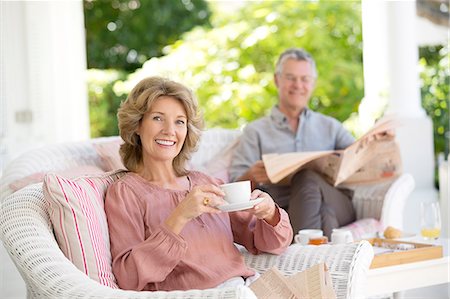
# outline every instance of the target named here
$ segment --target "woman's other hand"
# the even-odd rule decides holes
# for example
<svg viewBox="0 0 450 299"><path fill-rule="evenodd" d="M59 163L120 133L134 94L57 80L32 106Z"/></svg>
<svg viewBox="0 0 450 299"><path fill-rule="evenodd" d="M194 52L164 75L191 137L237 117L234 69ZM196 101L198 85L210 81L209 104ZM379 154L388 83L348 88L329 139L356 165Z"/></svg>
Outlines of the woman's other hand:
<svg viewBox="0 0 450 299"><path fill-rule="evenodd" d="M251 195L251 199L261 198L265 199L261 203L257 204L253 208L245 210L252 214L259 219L263 219L268 223L273 226L277 225L280 220L280 215L275 203L270 195L256 188Z"/></svg>

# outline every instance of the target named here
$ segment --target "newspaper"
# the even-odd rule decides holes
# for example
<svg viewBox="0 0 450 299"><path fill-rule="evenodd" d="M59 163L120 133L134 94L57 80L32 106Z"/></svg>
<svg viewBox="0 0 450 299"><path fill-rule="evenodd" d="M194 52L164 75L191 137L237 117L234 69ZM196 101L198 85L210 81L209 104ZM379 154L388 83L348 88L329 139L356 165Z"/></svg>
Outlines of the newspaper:
<svg viewBox="0 0 450 299"><path fill-rule="evenodd" d="M328 269L324 263L320 263L299 273L286 277L277 269L273 268L263 274L254 282L250 286L250 287L258 299L271 299L275 298L284 299L321 298L334 299L336 296Z"/></svg>
<svg viewBox="0 0 450 299"><path fill-rule="evenodd" d="M304 152L299 152L280 154L267 154L262 157L270 181L275 184L285 184L289 183L291 176L297 172L302 168L310 168L322 173L327 180L332 184L336 186L342 183L349 184L354 184L374 182L397 176L401 174L402 166L399 146L396 142L394 136L390 134L382 134L382 133L391 131L400 125L399 121L393 117L386 117L381 119L365 134L344 150Z"/></svg>

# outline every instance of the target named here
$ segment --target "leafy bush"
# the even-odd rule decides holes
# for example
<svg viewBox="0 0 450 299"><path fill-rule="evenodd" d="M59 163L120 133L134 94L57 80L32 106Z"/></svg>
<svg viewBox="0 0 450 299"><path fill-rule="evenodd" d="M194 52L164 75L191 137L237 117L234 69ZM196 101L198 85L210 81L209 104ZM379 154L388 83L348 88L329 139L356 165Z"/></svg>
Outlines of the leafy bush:
<svg viewBox="0 0 450 299"><path fill-rule="evenodd" d="M133 71L150 57L161 56L161 48L176 41L180 35L198 25L208 25L211 13L205 0L112 0L83 0L86 29L88 67L104 69L112 68Z"/></svg>
<svg viewBox="0 0 450 299"><path fill-rule="evenodd" d="M118 135L118 127L116 113L122 99L126 97L121 95L120 93L117 93L112 89L116 81L123 80L127 77L127 73L123 71L113 70L104 70L90 69L87 74L88 84L89 110L91 134L91 137L111 136Z"/></svg>
<svg viewBox="0 0 450 299"><path fill-rule="evenodd" d="M124 72L106 71L96 80L95 75L102 71L90 70L89 83L91 125L92 137L118 135L116 115L120 100L124 99L133 86L143 78L152 75L163 75L182 82L193 89L199 100L208 127L237 128L267 113L277 99L273 78L274 64L279 54L288 47L302 47L312 53L318 64L319 77L317 87L310 103L312 109L331 115L343 121L356 112L363 95L362 53L360 9L360 2L317 1L311 2L281 1L250 2L233 15L217 14L212 17L213 29L198 28L184 35L182 39L163 49L165 56L148 60L141 69L127 76ZM420 57L423 106L433 120L436 153L449 151L449 52L447 47L420 48Z"/></svg>
<svg viewBox="0 0 450 299"><path fill-rule="evenodd" d="M162 75L183 82L194 90L204 111L205 120L208 127L218 127L235 128L266 114L277 100L276 90L273 81L274 64L280 53L289 47L301 47L312 53L318 63L319 77L316 90L310 104L313 109L333 116L343 121L353 112L357 111L358 104L363 95L362 52L361 35L360 2L317 1L313 2L281 1L248 2L241 10L231 15L218 14L212 19L213 29L198 28L186 34L182 40L164 48L165 56L151 59L145 63L142 68L129 76L127 82L116 82L116 88L127 94L135 84L143 78L152 75Z"/></svg>
<svg viewBox="0 0 450 299"><path fill-rule="evenodd" d="M450 80L449 59L449 45L436 47L422 47L420 50L420 59L419 63L422 69L420 76L422 83L421 91L422 99L422 105L433 121L435 149L435 154L444 153L446 158L449 153L450 133L449 126L450 122L449 115Z"/></svg>

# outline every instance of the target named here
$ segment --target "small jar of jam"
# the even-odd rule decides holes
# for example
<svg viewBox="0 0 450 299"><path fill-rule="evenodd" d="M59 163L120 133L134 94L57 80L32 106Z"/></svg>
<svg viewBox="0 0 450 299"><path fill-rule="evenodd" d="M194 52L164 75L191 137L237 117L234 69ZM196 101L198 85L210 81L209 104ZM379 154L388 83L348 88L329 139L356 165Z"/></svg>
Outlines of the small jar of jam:
<svg viewBox="0 0 450 299"><path fill-rule="evenodd" d="M309 239L309 243L308 244L314 245L318 245L327 244L328 242L328 238L325 236L321 236L323 237L314 237Z"/></svg>

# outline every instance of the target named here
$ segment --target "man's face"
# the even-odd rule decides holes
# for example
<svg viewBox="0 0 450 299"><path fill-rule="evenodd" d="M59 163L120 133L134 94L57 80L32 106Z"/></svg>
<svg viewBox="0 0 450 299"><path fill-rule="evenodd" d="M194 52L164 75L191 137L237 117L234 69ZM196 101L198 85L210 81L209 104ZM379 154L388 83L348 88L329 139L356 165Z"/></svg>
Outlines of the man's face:
<svg viewBox="0 0 450 299"><path fill-rule="evenodd" d="M315 86L315 79L313 69L308 61L300 61L293 59L288 59L284 61L281 73L275 75L275 83L278 89L280 109L302 111L307 105Z"/></svg>

